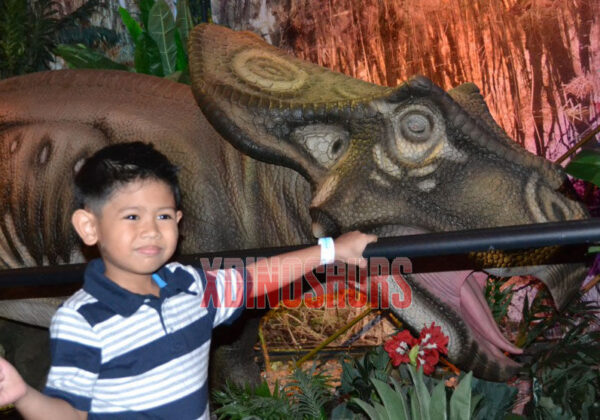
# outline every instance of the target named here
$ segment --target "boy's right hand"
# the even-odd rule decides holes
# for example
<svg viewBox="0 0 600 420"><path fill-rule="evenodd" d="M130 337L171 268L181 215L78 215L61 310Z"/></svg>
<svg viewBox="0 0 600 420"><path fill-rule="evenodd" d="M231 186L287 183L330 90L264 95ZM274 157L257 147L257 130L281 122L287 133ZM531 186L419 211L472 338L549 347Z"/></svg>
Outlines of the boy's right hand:
<svg viewBox="0 0 600 420"><path fill-rule="evenodd" d="M1 357L0 358L0 406L2 406L14 403L25 395L27 391L27 385L21 376L13 366L8 361Z"/></svg>
<svg viewBox="0 0 600 420"><path fill-rule="evenodd" d="M360 267L365 267L367 263L366 259L362 257L363 252L368 244L377 241L377 236L373 234L366 234L359 231L352 231L344 234L335 239L335 259L346 263L356 265Z"/></svg>

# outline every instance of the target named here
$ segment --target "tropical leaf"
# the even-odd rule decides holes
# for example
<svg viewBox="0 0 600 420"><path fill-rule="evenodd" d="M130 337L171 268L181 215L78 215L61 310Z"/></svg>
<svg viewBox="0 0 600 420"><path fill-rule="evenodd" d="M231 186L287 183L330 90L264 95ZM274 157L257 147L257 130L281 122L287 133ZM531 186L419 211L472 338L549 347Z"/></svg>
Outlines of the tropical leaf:
<svg viewBox="0 0 600 420"><path fill-rule="evenodd" d="M513 287L512 285L501 291L501 285L504 283L505 279L489 276L486 282L484 293L486 300L494 318L497 323L501 322L507 314L513 295Z"/></svg>
<svg viewBox="0 0 600 420"><path fill-rule="evenodd" d="M55 49L55 53L63 58L70 68L79 69L87 68L94 69L128 70L128 67L123 64L113 61L97 51L89 48L83 44L71 45L60 44Z"/></svg>
<svg viewBox="0 0 600 420"><path fill-rule="evenodd" d="M419 411L419 418L425 419L429 419L430 403L430 396L429 392L426 387L423 378L423 369L420 367L417 371L413 365L408 365L408 370L411 376L414 386L416 397L417 407Z"/></svg>
<svg viewBox="0 0 600 420"><path fill-rule="evenodd" d="M188 70L188 59L186 51L180 35L177 30L175 33L175 41L177 50L176 61L176 71L184 72Z"/></svg>
<svg viewBox="0 0 600 420"><path fill-rule="evenodd" d="M374 407L362 400L357 398L353 398L352 397L351 402L357 405L368 415L371 420L376 420L380 419L379 413L378 412L375 407Z"/></svg>
<svg viewBox="0 0 600 420"><path fill-rule="evenodd" d="M138 0L138 6L140 11L140 15L143 27L147 29L149 24L149 18L150 12L155 3L155 0Z"/></svg>
<svg viewBox="0 0 600 420"><path fill-rule="evenodd" d="M407 414L407 408L405 399L401 392L394 391L388 384L373 377L372 381L382 402L388 417L395 420L400 420L407 419L406 412Z"/></svg>
<svg viewBox="0 0 600 420"><path fill-rule="evenodd" d="M449 405L450 409L450 420L459 420L471 418L472 410L476 404L472 404L471 392L471 386L472 372L468 372L460 381L457 387L452 394Z"/></svg>
<svg viewBox="0 0 600 420"><path fill-rule="evenodd" d="M136 45L135 55L134 56L136 72L141 73L154 75L160 77L164 77L164 73L159 50L154 40L150 37L148 33L144 32Z"/></svg>
<svg viewBox="0 0 600 420"><path fill-rule="evenodd" d="M175 24L173 16L169 7L164 0L159 0L151 7L148 21L147 32L157 45L160 56L160 60L162 64L163 73L167 75L176 71L177 49L175 42Z"/></svg>
<svg viewBox="0 0 600 420"><path fill-rule="evenodd" d="M447 404L446 389L444 381L440 381L434 388L432 392L431 397L429 409L429 413L431 420L447 420Z"/></svg>
<svg viewBox="0 0 600 420"><path fill-rule="evenodd" d="M481 396L482 401L476 414L475 419L488 420L504 420L505 413L510 412L518 392L517 388L510 386L505 383L492 382L474 378L472 378L472 388L473 392Z"/></svg>
<svg viewBox="0 0 600 420"><path fill-rule="evenodd" d="M592 183L600 187L600 151L594 150L583 150L575 156L565 168L565 170L568 174Z"/></svg>
<svg viewBox="0 0 600 420"><path fill-rule="evenodd" d="M121 7L120 6L118 10L121 17L122 21L129 33L133 42L137 45L138 41L142 35L143 30L139 23L132 17L127 9Z"/></svg>
<svg viewBox="0 0 600 420"><path fill-rule="evenodd" d="M180 40L187 55L187 45L190 31L192 30L194 25L190 9L188 0L178 0L177 4L177 8L176 27L180 36Z"/></svg>

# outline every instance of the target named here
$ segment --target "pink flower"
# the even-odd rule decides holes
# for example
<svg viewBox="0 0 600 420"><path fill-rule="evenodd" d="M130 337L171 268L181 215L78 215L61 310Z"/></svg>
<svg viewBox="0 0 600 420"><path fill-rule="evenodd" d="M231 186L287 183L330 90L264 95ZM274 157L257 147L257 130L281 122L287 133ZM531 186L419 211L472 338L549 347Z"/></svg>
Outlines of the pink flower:
<svg viewBox="0 0 600 420"><path fill-rule="evenodd" d="M406 329L402 331L385 343L384 348L388 353L395 367L402 363L410 363L417 367L422 366L424 373L428 375L434 372L435 366L439 361L439 354L448 354L447 345L449 341L448 337L443 334L441 328L432 323L430 327L425 327L421 330L419 338L415 339Z"/></svg>

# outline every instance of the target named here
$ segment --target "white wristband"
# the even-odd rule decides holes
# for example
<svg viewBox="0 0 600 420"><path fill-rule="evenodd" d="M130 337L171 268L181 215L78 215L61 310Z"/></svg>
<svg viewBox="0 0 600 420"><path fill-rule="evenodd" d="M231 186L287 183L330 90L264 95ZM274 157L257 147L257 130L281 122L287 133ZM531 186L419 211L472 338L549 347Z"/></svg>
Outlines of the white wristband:
<svg viewBox="0 0 600 420"><path fill-rule="evenodd" d="M335 248L333 239L330 237L322 237L324 238L319 238L318 243L321 248L321 259L320 261L321 265L329 264L335 262Z"/></svg>

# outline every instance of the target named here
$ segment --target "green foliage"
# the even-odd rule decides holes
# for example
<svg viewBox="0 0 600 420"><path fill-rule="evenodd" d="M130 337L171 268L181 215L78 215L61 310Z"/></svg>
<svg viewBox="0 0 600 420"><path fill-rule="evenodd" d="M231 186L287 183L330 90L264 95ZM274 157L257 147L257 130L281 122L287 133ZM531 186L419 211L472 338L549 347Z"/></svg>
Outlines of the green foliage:
<svg viewBox="0 0 600 420"><path fill-rule="evenodd" d="M21 0L4 0L0 5L0 76L4 78L35 71L47 69L53 58L51 54L51 49L53 45L55 28L57 27L57 2L50 0L41 0L34 2L28 2Z"/></svg>
<svg viewBox="0 0 600 420"><path fill-rule="evenodd" d="M592 183L600 187L600 152L595 150L583 150L573 158L565 168L565 171L569 174L575 177Z"/></svg>
<svg viewBox="0 0 600 420"><path fill-rule="evenodd" d="M256 388L227 385L224 390L213 392L213 399L219 407L216 411L219 418L238 419L260 418L271 419L361 419L366 414L369 418L400 419L450 419L501 420L508 413L516 395L516 389L502 383L493 383L473 378L471 373L461 376L457 389L446 388L444 380L425 376L421 369L417 370L411 365L402 365L397 369L390 369L389 357L380 345L357 360L343 361L341 384L334 392L328 377L315 373L315 366L308 370L297 369L290 375L288 384L282 389L277 383L272 394L265 382Z"/></svg>
<svg viewBox="0 0 600 420"><path fill-rule="evenodd" d="M290 377L290 381L282 392L276 382L274 392L270 391L266 382L253 389L248 386L242 388L228 383L224 390L213 392L213 399L220 406L215 412L220 418L237 419L257 418L280 419L328 419L326 408L331 405L333 398L332 389L328 383L328 378L321 374L315 374L314 367L307 371L296 369Z"/></svg>
<svg viewBox="0 0 600 420"><path fill-rule="evenodd" d="M93 63L95 68L101 68L119 70L127 70L127 66L113 61L109 59L102 54L89 48L82 44L78 44L74 45L60 45L55 48L56 54L62 56L69 56L69 62L75 67L82 68L86 68L89 63Z"/></svg>
<svg viewBox="0 0 600 420"><path fill-rule="evenodd" d="M59 3L53 0L2 0L0 4L0 78L4 78L37 71L47 70L54 61L53 50L60 41L67 38L73 42L84 42L91 45L95 42L102 42L109 43L116 38L113 32L89 25L89 19L93 12L103 4L100 0L90 0L72 13L59 19Z"/></svg>
<svg viewBox="0 0 600 420"><path fill-rule="evenodd" d="M169 78L184 83L189 83L189 78L187 44L189 33L193 27L193 19L190 9L188 0L178 0L177 5L177 19L174 18L170 8L164 0L139 0L140 18L140 23L124 8L118 8L121 18L135 46L134 67L130 68L107 58L100 58L101 54L93 50L80 45L74 47L61 45L56 51L68 64L72 68L106 68L110 69L121 68L140 73Z"/></svg>
<svg viewBox="0 0 600 420"><path fill-rule="evenodd" d="M600 418L600 331L588 332L590 325L588 319L584 319L566 333L564 337L548 350L540 353L530 365L531 375L533 379L533 397L530 409L534 418L548 418L547 411L564 414L555 418Z"/></svg>
<svg viewBox="0 0 600 420"><path fill-rule="evenodd" d="M285 388L293 403L295 414L295 418L318 419L327 419L325 407L329 405L333 399L331 388L328 384L329 378L324 375L315 373L315 365L311 370L307 371L296 369L291 376L292 380Z"/></svg>
<svg viewBox="0 0 600 420"><path fill-rule="evenodd" d="M505 419L506 414L510 412L515 401L518 392L517 388L508 385L504 383L492 382L486 381L476 378L472 378L472 391L482 397L481 401L477 408L478 409L474 417L477 420L501 420Z"/></svg>
<svg viewBox="0 0 600 420"><path fill-rule="evenodd" d="M224 389L213 392L213 399L219 407L214 413L221 419L226 418L234 420L252 418L267 418L275 420L287 420L293 416L293 410L289 400L284 393L280 393L279 387L277 383L272 394L267 383L263 382L257 388L251 388L250 386L242 387L232 384L227 384Z"/></svg>
<svg viewBox="0 0 600 420"><path fill-rule="evenodd" d="M444 380L422 375L422 369L416 370L412 365L402 365L398 368L391 369L390 358L380 345L358 360L342 361L342 371L341 384L337 390L342 400L350 399L350 405L342 404L336 408L343 414L338 417L333 416L336 410L332 412L332 418L349 418L348 411L361 407L365 413L377 413L385 418L382 413L388 409L404 413L406 418L448 418L452 414L453 418L496 419L503 419L514 403L517 390L503 383L488 382L474 378L469 374L463 376L457 389L452 393L446 388ZM403 418L399 413L394 418ZM391 391L398 395L391 396ZM370 406L367 402L375 402ZM382 384L388 384L385 388Z"/></svg>
<svg viewBox="0 0 600 420"><path fill-rule="evenodd" d="M366 354L358 360L352 360L349 362L341 361L342 369L341 384L339 388L340 393L354 396L366 400L369 398L373 391L372 379L376 379L382 381L387 381L390 369L389 357L381 345Z"/></svg>
<svg viewBox="0 0 600 420"><path fill-rule="evenodd" d="M519 327L516 343L517 347L527 347L536 341L547 341L546 335L551 334L550 339L567 334L569 330L581 324L590 325L597 322L596 315L599 308L591 302L585 302L579 297L572 300L565 309L559 312L553 304L548 290L539 282L539 290L530 305L526 295L522 311L522 317Z"/></svg>
<svg viewBox="0 0 600 420"><path fill-rule="evenodd" d="M497 323L504 319L507 314L508 308L512 299L512 285L503 290L500 287L505 280L497 277L489 276L485 286L484 293L486 300L494 318Z"/></svg>
<svg viewBox="0 0 600 420"><path fill-rule="evenodd" d="M169 7L164 0L158 0L149 11L147 31L149 35L156 44L158 49L164 75L167 75L175 72L175 65L177 54L177 47L175 43L175 23L174 18Z"/></svg>
<svg viewBox="0 0 600 420"><path fill-rule="evenodd" d="M193 19L194 23L206 23L211 22L211 0L189 0L190 9Z"/></svg>
<svg viewBox="0 0 600 420"><path fill-rule="evenodd" d="M471 387L472 373L463 376L458 386L451 394L450 400L448 401L444 381L439 381L431 391L424 381L422 369L417 370L411 365L405 365L410 375L412 383L405 387L392 378L393 387L387 383L374 378L371 381L376 390L372 405L362 400L355 398L351 401L356 404L368 415L371 420L387 419L420 419L424 420L453 419L459 420L472 418L475 408L481 400L481 396L473 396Z"/></svg>
<svg viewBox="0 0 600 420"><path fill-rule="evenodd" d="M533 397L527 407L530 417L540 419L600 418L600 341L599 323L597 316L600 308L591 302L583 302L580 297L571 301L562 312L558 312L551 303L548 291L542 287L531 304L525 299L522 321L519 328L518 343L529 347L531 361L527 364L528 376L532 379Z"/></svg>

